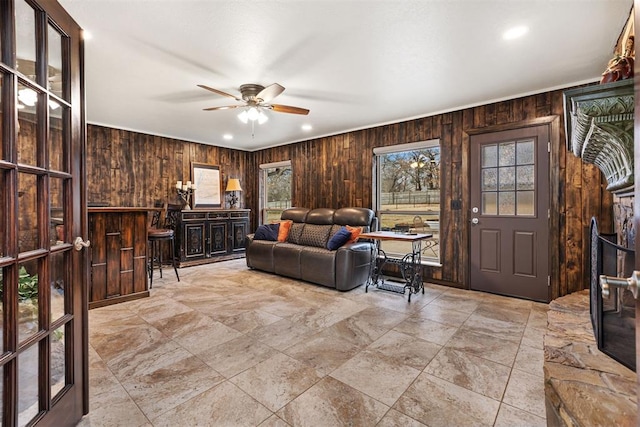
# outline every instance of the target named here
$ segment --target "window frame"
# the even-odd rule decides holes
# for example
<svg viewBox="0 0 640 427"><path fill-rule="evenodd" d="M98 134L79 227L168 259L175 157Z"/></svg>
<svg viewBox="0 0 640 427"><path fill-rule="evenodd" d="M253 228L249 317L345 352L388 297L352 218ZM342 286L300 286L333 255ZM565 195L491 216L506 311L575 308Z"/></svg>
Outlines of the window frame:
<svg viewBox="0 0 640 427"><path fill-rule="evenodd" d="M409 143L378 147L373 148L373 163L372 208L377 214L379 227L382 227L382 216L390 214L413 216L428 215L433 211L421 210L383 210L381 205L382 199L381 193L382 185L380 184L382 171L382 165L379 157L391 154L423 150L437 147L440 152L438 166L438 180L440 184L438 190L442 189L441 180L441 153L442 149L439 138ZM439 244L441 235L438 230L437 245L437 257L431 256L425 250L425 246L423 242L422 265L441 266L441 256ZM442 192L439 190L438 211L438 220L440 225L442 218ZM386 255L390 258L399 259L404 255L403 253L386 251Z"/></svg>
<svg viewBox="0 0 640 427"><path fill-rule="evenodd" d="M259 165L259 208L259 225L267 223L270 211L281 211L282 209L273 209L268 207L268 202L267 197L268 193L267 188L268 174L269 170L279 168L287 168L291 169L291 183L293 183L293 169L291 160L286 160L282 161L262 164ZM290 192L289 204L284 209L292 207L292 195Z"/></svg>

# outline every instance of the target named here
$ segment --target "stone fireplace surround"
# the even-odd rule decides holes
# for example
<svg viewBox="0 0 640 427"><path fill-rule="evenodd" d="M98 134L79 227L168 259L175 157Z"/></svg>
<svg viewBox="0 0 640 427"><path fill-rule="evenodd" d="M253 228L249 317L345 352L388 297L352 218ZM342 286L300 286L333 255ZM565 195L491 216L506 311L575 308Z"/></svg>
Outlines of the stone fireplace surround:
<svg viewBox="0 0 640 427"><path fill-rule="evenodd" d="M590 290L584 290L553 300L549 306L547 332L544 339L544 368L547 426L637 426L637 394L638 380L635 372L598 350L592 326L590 312ZM602 171L608 183L607 190L614 194L613 216L614 228L619 246L635 248L636 231L633 224L634 188L634 79L621 81L565 91L565 127L567 138L567 149L587 163L593 163ZM623 260L619 258L618 271L625 271Z"/></svg>
<svg viewBox="0 0 640 427"><path fill-rule="evenodd" d="M545 398L547 421L547 426L637 426L637 377L635 372L598 350L592 327L590 313L590 290L584 290L553 300L549 306L547 332L544 339L544 358ZM635 247L636 231L633 226L633 216L634 196L628 195L614 196L614 225L619 245L626 247ZM624 271L624 266L619 266L619 271Z"/></svg>
<svg viewBox="0 0 640 427"><path fill-rule="evenodd" d="M547 426L637 426L637 380L636 373L599 351L594 337L589 310L589 290L583 290L557 299L551 302L549 307L547 332L544 338L544 358L545 397Z"/></svg>

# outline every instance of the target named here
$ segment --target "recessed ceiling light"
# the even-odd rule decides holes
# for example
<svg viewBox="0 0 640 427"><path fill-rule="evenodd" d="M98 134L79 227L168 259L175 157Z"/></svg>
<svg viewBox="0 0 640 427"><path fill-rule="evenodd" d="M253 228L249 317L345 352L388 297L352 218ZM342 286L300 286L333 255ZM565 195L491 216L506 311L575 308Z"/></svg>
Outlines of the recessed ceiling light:
<svg viewBox="0 0 640 427"><path fill-rule="evenodd" d="M511 28L503 33L503 39L507 40L511 40L516 39L525 35L528 31L528 27L524 26L517 26L512 28Z"/></svg>
<svg viewBox="0 0 640 427"><path fill-rule="evenodd" d="M90 40L94 37L92 35L89 31L85 30L82 30L82 36L84 40Z"/></svg>
<svg viewBox="0 0 640 427"><path fill-rule="evenodd" d="M225 140L231 140L233 139L233 135L229 134L224 134L223 137Z"/></svg>
<svg viewBox="0 0 640 427"><path fill-rule="evenodd" d="M308 131L312 130L312 126L309 124L306 124L302 125L302 130L307 131Z"/></svg>

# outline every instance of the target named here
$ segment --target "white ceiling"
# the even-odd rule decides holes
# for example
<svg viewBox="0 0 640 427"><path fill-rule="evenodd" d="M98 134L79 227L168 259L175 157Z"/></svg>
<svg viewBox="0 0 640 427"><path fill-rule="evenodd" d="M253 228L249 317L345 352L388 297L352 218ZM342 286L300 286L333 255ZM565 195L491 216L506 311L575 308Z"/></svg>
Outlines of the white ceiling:
<svg viewBox="0 0 640 427"><path fill-rule="evenodd" d="M58 0L92 38L86 42L85 72L88 122L196 142L247 150L254 150L424 116L598 79L611 57L617 39L627 19L633 0L483 0L280 1L232 0ZM237 119L238 109L207 112L202 108L236 104L236 100L209 92L195 86L200 83L238 96L241 83L257 83L266 86L276 81L287 89L272 102L310 109L308 116L267 111L270 121L252 130ZM509 41L503 40L502 32L516 25L525 25L530 29L524 37ZM309 123L314 129L305 132L300 127ZM234 135L232 140L223 140L226 133Z"/></svg>

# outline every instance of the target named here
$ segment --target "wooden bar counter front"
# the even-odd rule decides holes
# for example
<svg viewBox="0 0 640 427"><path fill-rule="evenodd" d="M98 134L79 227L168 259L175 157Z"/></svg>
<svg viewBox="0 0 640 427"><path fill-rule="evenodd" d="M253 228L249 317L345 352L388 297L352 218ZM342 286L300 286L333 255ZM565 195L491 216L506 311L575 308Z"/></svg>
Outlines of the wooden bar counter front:
<svg viewBox="0 0 640 427"><path fill-rule="evenodd" d="M156 208L108 207L88 208L89 228L91 274L89 288L89 309L149 296L147 273L147 239L148 213Z"/></svg>

